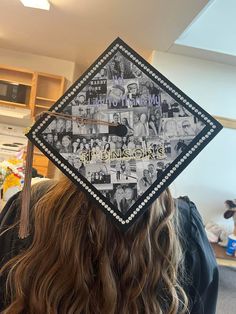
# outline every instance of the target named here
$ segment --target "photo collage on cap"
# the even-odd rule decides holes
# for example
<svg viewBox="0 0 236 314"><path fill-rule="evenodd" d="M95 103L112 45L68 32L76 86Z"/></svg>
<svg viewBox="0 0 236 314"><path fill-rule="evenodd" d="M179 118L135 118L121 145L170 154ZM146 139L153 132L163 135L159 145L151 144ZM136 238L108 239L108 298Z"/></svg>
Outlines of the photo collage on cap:
<svg viewBox="0 0 236 314"><path fill-rule="evenodd" d="M43 133L44 140L50 145L98 190L123 214L127 212L141 195L162 175L164 171L181 153L185 151L193 139L201 132L205 125L147 76L140 68L119 52L117 52L64 109L62 113L89 119L89 123L68 120L62 117L54 118ZM122 137L109 131L109 126L104 121L116 125L122 124L127 128L127 134Z"/></svg>

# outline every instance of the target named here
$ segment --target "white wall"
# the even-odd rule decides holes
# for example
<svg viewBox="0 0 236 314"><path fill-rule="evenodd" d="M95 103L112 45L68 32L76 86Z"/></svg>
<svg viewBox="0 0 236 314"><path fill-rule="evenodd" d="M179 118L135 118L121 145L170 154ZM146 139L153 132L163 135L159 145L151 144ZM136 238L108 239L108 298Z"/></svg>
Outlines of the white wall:
<svg viewBox="0 0 236 314"><path fill-rule="evenodd" d="M14 67L25 68L33 71L42 72L63 76L69 81L69 85L73 81L75 68L75 62L54 58L33 54L26 53L12 50L0 49L0 64Z"/></svg>
<svg viewBox="0 0 236 314"><path fill-rule="evenodd" d="M195 202L202 215L205 222L212 220L232 230L233 223L221 217L225 209L224 204L224 200L236 198L236 129L223 129L201 153L196 158L183 173L182 172L172 185L172 192L174 196L187 195ZM212 115L216 115L228 117L236 119L236 67L224 64L174 54L159 52L153 52L152 64L173 83Z"/></svg>

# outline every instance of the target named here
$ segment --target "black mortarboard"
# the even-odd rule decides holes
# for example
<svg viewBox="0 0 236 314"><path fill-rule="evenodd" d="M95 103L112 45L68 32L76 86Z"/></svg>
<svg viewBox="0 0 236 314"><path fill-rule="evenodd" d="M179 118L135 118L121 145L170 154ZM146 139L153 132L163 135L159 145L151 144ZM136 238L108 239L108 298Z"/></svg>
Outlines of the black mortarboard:
<svg viewBox="0 0 236 314"><path fill-rule="evenodd" d="M92 198L120 229L126 230L146 211L155 200L187 166L223 127L210 115L174 85L126 44L118 37L91 66L46 113L42 115L27 134L28 139L41 150L59 169Z"/></svg>

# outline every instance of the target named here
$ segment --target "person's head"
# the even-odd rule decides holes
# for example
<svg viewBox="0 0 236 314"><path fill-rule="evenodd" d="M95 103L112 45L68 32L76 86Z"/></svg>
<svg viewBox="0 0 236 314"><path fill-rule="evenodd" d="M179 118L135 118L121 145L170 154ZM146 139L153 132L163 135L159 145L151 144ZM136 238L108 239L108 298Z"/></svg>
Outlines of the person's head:
<svg viewBox="0 0 236 314"><path fill-rule="evenodd" d="M81 149L84 149L85 147L86 142L85 145L82 141L79 145L80 150Z"/></svg>
<svg viewBox="0 0 236 314"><path fill-rule="evenodd" d="M169 119L167 120L166 121L164 127L164 132L168 134L177 134L177 124L175 120L173 119Z"/></svg>
<svg viewBox="0 0 236 314"><path fill-rule="evenodd" d="M103 78L104 77L107 75L107 71L106 68L102 68L100 72L100 74Z"/></svg>
<svg viewBox="0 0 236 314"><path fill-rule="evenodd" d="M140 116L140 120L142 123L146 123L147 121L147 115L144 113L143 112Z"/></svg>
<svg viewBox="0 0 236 314"><path fill-rule="evenodd" d="M49 143L53 143L53 134L49 133L49 135L48 133L46 137L47 139L48 144Z"/></svg>
<svg viewBox="0 0 236 314"><path fill-rule="evenodd" d="M116 189L114 197L115 200L118 201L122 200L124 197L124 188L123 190L122 185L121 187L120 185L116 187Z"/></svg>
<svg viewBox="0 0 236 314"><path fill-rule="evenodd" d="M150 121L155 122L156 119L154 114L151 114L150 117Z"/></svg>
<svg viewBox="0 0 236 314"><path fill-rule="evenodd" d="M178 309L187 303L185 295L179 283L182 254L178 240L174 215L174 203L168 190L164 191L157 201L125 232L118 229L96 203L67 178L63 177L60 181L52 184L43 194L39 201L32 198L33 209L33 241L29 248L23 251L5 266L5 271L9 274L7 280L9 288L9 305L3 314L24 313L104 313L114 314L119 313L125 314L148 313L187 313ZM116 192L129 198L131 194L130 187L122 191L121 186Z"/></svg>
<svg viewBox="0 0 236 314"><path fill-rule="evenodd" d="M128 94L129 93L130 93L134 95L136 95L138 92L138 87L137 83L131 83L127 85Z"/></svg>
<svg viewBox="0 0 236 314"><path fill-rule="evenodd" d="M73 163L74 167L78 170L81 166L81 162L79 158L80 157L75 157L73 161Z"/></svg>
<svg viewBox="0 0 236 314"><path fill-rule="evenodd" d="M126 117L123 117L122 120L122 124L127 125L125 126L129 125L128 120Z"/></svg>
<svg viewBox="0 0 236 314"><path fill-rule="evenodd" d="M121 86L119 85L116 85L112 86L112 87L109 92L109 96L111 99L115 99L119 100L123 98L121 97L123 97L125 93L125 89Z"/></svg>
<svg viewBox="0 0 236 314"><path fill-rule="evenodd" d="M155 118L158 119L161 117L161 112L158 110L156 110L155 113Z"/></svg>
<svg viewBox="0 0 236 314"><path fill-rule="evenodd" d="M134 142L134 136L130 136L129 138L129 142Z"/></svg>
<svg viewBox="0 0 236 314"><path fill-rule="evenodd" d="M112 142L115 143L117 142L118 137L116 136L112 136L111 139Z"/></svg>
<svg viewBox="0 0 236 314"><path fill-rule="evenodd" d="M144 169L143 172L143 177L145 178L149 178L150 174L148 169Z"/></svg>
<svg viewBox="0 0 236 314"><path fill-rule="evenodd" d="M72 121L70 120L66 120L66 131L67 131L71 130L72 126Z"/></svg>
<svg viewBox="0 0 236 314"><path fill-rule="evenodd" d="M155 171L155 168L153 164L149 164L148 166L148 170L152 175Z"/></svg>
<svg viewBox="0 0 236 314"><path fill-rule="evenodd" d="M62 146L66 148L71 144L71 140L70 136L66 135L62 137Z"/></svg>
<svg viewBox="0 0 236 314"><path fill-rule="evenodd" d="M124 192L124 196L127 201L132 200L133 200L134 196L134 192L133 188L129 187L126 187Z"/></svg>
<svg viewBox="0 0 236 314"><path fill-rule="evenodd" d="M65 128L65 120L61 118L60 118L58 119L57 120L57 127L56 127L59 132L64 130Z"/></svg>
<svg viewBox="0 0 236 314"><path fill-rule="evenodd" d="M49 125L50 130L55 130L57 125L57 120L55 119L53 119Z"/></svg>
<svg viewBox="0 0 236 314"><path fill-rule="evenodd" d="M159 170L163 170L165 165L164 164L163 162L157 162L157 167Z"/></svg>
<svg viewBox="0 0 236 314"><path fill-rule="evenodd" d="M85 103L85 95L81 94L78 96L78 104L81 105Z"/></svg>
<svg viewBox="0 0 236 314"><path fill-rule="evenodd" d="M58 150L60 150L62 146L60 141L58 139L55 143L55 148Z"/></svg>
<svg viewBox="0 0 236 314"><path fill-rule="evenodd" d="M183 122L182 120L182 127L183 131L187 133L190 129L191 127L191 125L189 121L188 120L184 120Z"/></svg>
<svg viewBox="0 0 236 314"><path fill-rule="evenodd" d="M139 121L139 115L136 113L133 114L133 119L134 123L138 123Z"/></svg>
<svg viewBox="0 0 236 314"><path fill-rule="evenodd" d="M119 123L119 118L120 120L119 114L115 113L113 115L113 119L114 123L117 123L115 124Z"/></svg>

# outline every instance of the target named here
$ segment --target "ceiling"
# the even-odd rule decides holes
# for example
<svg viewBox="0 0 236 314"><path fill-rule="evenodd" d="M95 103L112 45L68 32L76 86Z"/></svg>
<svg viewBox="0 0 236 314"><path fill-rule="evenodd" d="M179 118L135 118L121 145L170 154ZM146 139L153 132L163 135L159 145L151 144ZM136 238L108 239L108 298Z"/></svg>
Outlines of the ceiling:
<svg viewBox="0 0 236 314"><path fill-rule="evenodd" d="M236 0L229 0L225 1L219 0L210 0L209 4L202 11L199 15L189 26L174 43L178 44L202 49L230 55L232 56L236 56L236 21L235 17L236 7Z"/></svg>
<svg viewBox="0 0 236 314"><path fill-rule="evenodd" d="M149 58L153 50L167 51L171 49L175 41L200 12L209 1L205 0L148 0L144 1L138 0L51 0L51 10L47 11L25 8L19 0L1 0L0 7L0 48L9 49L73 61L86 68L116 37L120 37L147 59Z"/></svg>

